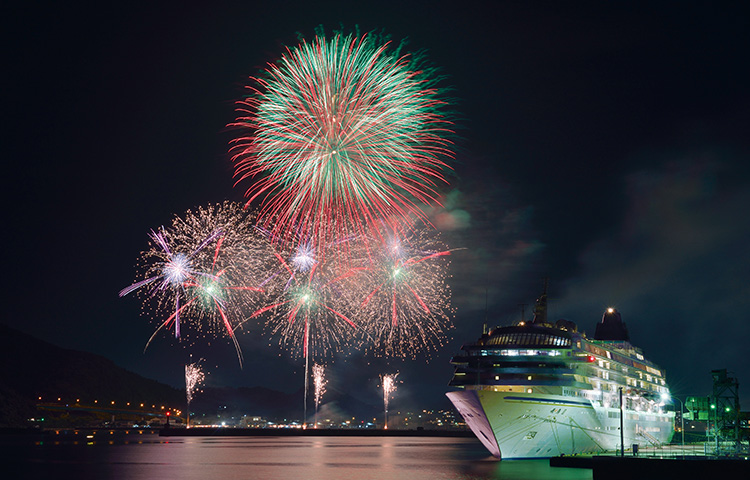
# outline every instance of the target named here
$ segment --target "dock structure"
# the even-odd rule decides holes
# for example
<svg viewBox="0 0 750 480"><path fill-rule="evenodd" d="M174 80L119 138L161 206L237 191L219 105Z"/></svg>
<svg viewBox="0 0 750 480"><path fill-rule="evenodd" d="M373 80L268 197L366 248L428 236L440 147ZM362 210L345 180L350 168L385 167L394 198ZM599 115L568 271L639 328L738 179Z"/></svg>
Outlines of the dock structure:
<svg viewBox="0 0 750 480"><path fill-rule="evenodd" d="M676 478L711 478L718 475L724 478L750 478L750 461L736 458L711 458L707 457L679 458L636 457L630 456L623 457L617 456L592 456L590 457L556 457L550 460L550 465L555 467L586 468L592 469L594 480L631 480L637 478L649 479Z"/></svg>
<svg viewBox="0 0 750 480"><path fill-rule="evenodd" d="M601 479L612 480L642 478L646 479L655 478L711 478L718 475L724 478L750 478L750 456L745 448L743 451L744 455L722 456L713 455L713 444L701 443L686 446L672 445L661 448L643 448L635 455L632 450L622 457L619 452L606 455L587 455L561 456L550 458L550 467L592 469L594 480Z"/></svg>

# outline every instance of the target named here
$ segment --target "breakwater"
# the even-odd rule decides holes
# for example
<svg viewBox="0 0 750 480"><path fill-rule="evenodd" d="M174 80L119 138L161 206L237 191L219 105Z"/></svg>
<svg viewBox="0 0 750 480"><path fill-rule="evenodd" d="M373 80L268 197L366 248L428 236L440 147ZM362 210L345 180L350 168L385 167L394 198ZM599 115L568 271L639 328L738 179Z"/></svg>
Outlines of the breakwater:
<svg viewBox="0 0 750 480"><path fill-rule="evenodd" d="M162 428L158 434L165 437L198 436L318 436L357 437L456 437L475 438L473 432L466 430L400 429L372 429L368 428L356 429L312 429L290 428L237 428L215 427L193 427L189 428Z"/></svg>

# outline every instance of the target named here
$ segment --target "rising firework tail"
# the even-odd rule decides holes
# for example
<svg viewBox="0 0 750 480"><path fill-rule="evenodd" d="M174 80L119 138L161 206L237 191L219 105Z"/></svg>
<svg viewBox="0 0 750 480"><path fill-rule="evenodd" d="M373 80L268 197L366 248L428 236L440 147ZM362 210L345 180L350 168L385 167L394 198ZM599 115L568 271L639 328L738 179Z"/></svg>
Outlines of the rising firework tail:
<svg viewBox="0 0 750 480"><path fill-rule="evenodd" d="M200 362L196 363L185 364L185 375L186 397L188 409L193 399L194 395L203 384L205 377L205 373L200 366Z"/></svg>
<svg viewBox="0 0 750 480"><path fill-rule="evenodd" d="M199 362L187 364L185 366L185 379L187 408L186 413L186 425L190 427L190 406L194 395L204 383L206 374L200 366L200 360Z"/></svg>
<svg viewBox="0 0 750 480"><path fill-rule="evenodd" d="M391 397L396 389L396 377L398 376L398 372L394 374L381 374L381 381L383 390L384 412L384 428L387 429L388 427L388 410Z"/></svg>
<svg viewBox="0 0 750 480"><path fill-rule="evenodd" d="M317 416L322 397L326 391L325 387L327 383L325 376L325 367L320 364L315 364L312 369L315 407L315 419L314 424L317 429Z"/></svg>

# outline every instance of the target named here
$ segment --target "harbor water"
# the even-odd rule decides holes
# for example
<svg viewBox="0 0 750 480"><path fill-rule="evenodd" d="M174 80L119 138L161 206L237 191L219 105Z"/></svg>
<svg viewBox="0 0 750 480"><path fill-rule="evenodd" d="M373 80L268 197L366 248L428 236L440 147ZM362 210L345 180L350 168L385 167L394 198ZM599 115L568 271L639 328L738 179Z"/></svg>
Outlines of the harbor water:
<svg viewBox="0 0 750 480"><path fill-rule="evenodd" d="M204 480L209 479L232 480L266 479L287 480L478 480L492 479L515 480L572 479L592 479L592 470L549 467L549 460L498 461L474 438L400 437L161 437L151 431L116 431L72 432L50 432L44 435L0 435L0 454L6 479L115 479Z"/></svg>

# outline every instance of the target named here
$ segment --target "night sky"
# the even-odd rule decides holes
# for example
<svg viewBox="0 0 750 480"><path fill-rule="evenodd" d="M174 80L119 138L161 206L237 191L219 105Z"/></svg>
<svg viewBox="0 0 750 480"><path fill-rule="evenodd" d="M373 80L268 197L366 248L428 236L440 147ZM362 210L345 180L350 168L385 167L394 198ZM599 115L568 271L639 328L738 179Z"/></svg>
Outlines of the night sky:
<svg viewBox="0 0 750 480"><path fill-rule="evenodd" d="M401 372L394 407L441 405L453 370L448 361L461 345L480 336L483 324L502 325L520 320L522 303L528 315L545 277L549 277L549 319L568 318L591 334L606 307L616 307L629 327L632 343L666 371L673 395L709 395L712 369L726 368L739 378L744 409L750 406L748 343L750 335L750 121L749 12L737 2L367 2L272 2L191 6L70 6L55 2L5 9L3 24L3 173L5 295L2 322L61 346L98 353L135 372L180 387L187 350L164 334L144 353L143 348L155 325L141 314L138 298L118 298L118 291L133 282L138 253L148 245L147 233L189 209L226 200L242 201L244 188L235 188L227 148L235 133L226 128L249 79L296 41L298 31L311 39L316 25L385 31L397 40L408 37L411 50L424 50L445 77L459 122L457 153L443 209L432 214L450 247L465 247L450 258L456 327L445 347L427 359L387 362L358 354L339 358L330 366L328 387L376 403L380 400L378 373ZM211 385L264 386L290 392L302 387L302 367L256 328L239 336L246 364L240 371L230 341L222 338L201 352Z"/></svg>

